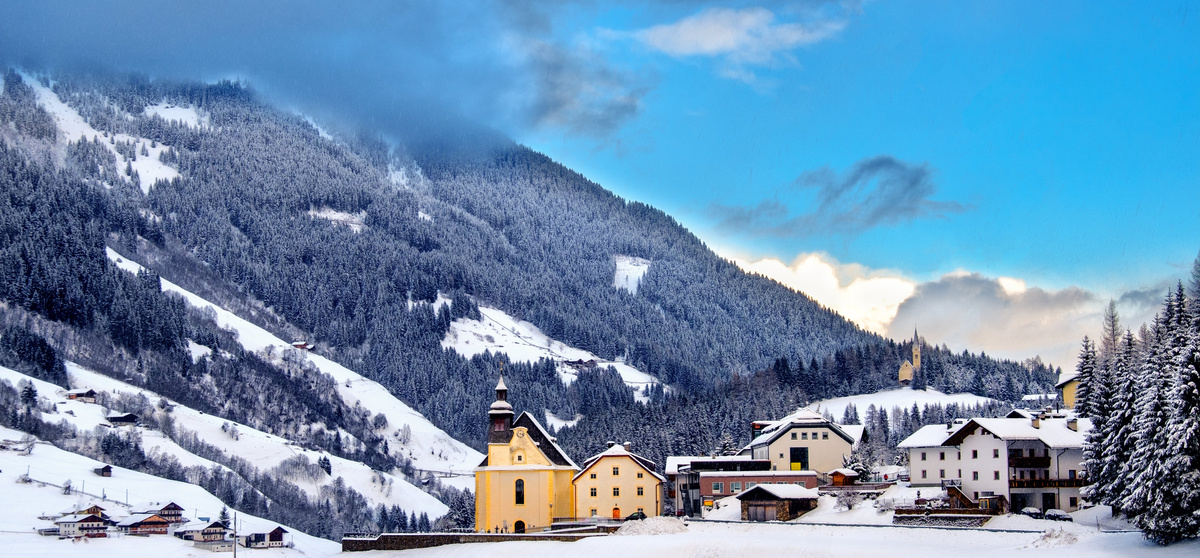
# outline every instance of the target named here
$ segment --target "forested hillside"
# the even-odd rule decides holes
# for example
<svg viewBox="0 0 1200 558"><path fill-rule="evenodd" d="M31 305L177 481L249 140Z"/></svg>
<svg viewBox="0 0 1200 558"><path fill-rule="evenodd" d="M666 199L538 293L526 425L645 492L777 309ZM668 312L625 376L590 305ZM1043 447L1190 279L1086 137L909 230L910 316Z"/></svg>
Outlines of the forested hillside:
<svg viewBox="0 0 1200 558"><path fill-rule="evenodd" d="M102 371L131 377L173 397L192 397L196 408L243 414L251 422L272 401L294 401L297 411L275 424L265 415L255 425L268 431L319 421L351 431L362 440L362 459L389 466L362 420L314 380L281 371L233 349L212 322L158 291L155 276L131 278L113 270L103 255L107 245L274 332L311 340L322 353L385 385L455 437L481 448L483 419L504 355L461 356L439 345L453 320L476 316L482 303L533 323L552 338L610 359L620 358L670 385L640 405L616 375L597 369L564 386L552 361L502 365L517 409L583 417L578 426L560 432L565 448L578 458L600 447L604 439L628 437L659 463L669 453L708 453L724 433L743 440L748 419L775 418L810 400L889 388L907 347L865 332L802 294L736 268L662 212L614 194L546 157L483 129L380 140L368 130L355 137L327 138L303 116L276 109L239 84L174 83L135 77L60 75L50 85L100 136L63 138L18 73L8 72L0 105L4 186L0 295L10 306L5 321L42 324L53 347ZM1004 400L1052 389L1053 371L1039 364L1005 362L928 347L923 383L949 391L968 390ZM650 261L636 294L613 286L617 255ZM166 385L195 373L232 378L214 397ZM134 164L150 150L179 176L145 185ZM196 372L184 348L188 340L230 353L232 361L204 363L209 370ZM203 117L195 122L168 121L146 108L164 104L189 108ZM272 390L258 402L230 399L239 383L255 379ZM333 449L340 438L311 434L312 443ZM440 292L454 303L434 306Z"/></svg>

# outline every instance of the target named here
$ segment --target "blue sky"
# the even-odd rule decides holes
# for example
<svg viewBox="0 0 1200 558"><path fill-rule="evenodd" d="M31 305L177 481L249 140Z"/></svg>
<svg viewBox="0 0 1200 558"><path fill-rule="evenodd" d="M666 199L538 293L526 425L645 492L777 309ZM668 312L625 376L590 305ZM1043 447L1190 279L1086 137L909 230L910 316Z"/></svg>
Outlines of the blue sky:
<svg viewBox="0 0 1200 558"><path fill-rule="evenodd" d="M1132 329L1153 315L1168 287L1188 273L1200 242L1200 7L1188 2L795 1L645 2L467 0L456 2L270 0L191 3L109 0L50 3L30 0L0 3L0 62L34 68L91 65L164 77L210 80L237 76L281 104L330 122L357 124L400 136L416 115L448 111L491 125L618 193L666 210L724 256L806 292L869 329L899 338L918 326L930 342L1015 358L1037 355L1069 368L1081 335L1098 331L1100 310L1112 297Z"/></svg>

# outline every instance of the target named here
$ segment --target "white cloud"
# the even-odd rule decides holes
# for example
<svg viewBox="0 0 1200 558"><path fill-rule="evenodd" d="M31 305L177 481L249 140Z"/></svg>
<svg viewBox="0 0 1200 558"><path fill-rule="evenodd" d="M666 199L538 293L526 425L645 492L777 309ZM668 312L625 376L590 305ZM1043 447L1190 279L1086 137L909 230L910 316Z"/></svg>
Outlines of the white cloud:
<svg viewBox="0 0 1200 558"><path fill-rule="evenodd" d="M672 23L658 25L633 32L632 37L649 47L674 57L722 57L727 64L719 72L722 76L743 81L754 81L753 73L745 69L746 65L770 66L781 62L794 63L791 51L801 46L817 43L834 36L846 26L846 21L839 19L820 19L806 23L777 21L775 14L766 8L753 7L744 9L710 8Z"/></svg>
<svg viewBox="0 0 1200 558"><path fill-rule="evenodd" d="M825 306L831 308L865 329L883 335L894 318L901 303L915 293L916 283L897 274L883 271L870 271L858 264L841 264L826 254L811 253L798 255L790 266L777 259L768 258L752 262L734 258L734 262L744 270L765 276L793 289L803 292Z"/></svg>
<svg viewBox="0 0 1200 558"><path fill-rule="evenodd" d="M742 270L763 275L804 293L867 330L895 339L909 338L915 326L928 342L957 351L985 352L994 357L1022 360L1036 356L1065 370L1073 369L1083 335L1095 338L1099 333L1103 308L1107 305L1108 297L1076 286L1055 290L1029 285L1023 279L1011 277L989 277L966 270L955 270L934 281L919 283L895 271L873 270L858 264L843 264L826 254L812 253L798 255L790 265L772 257L753 261L731 258ZM1135 331L1157 311L1167 288L1165 284L1115 295L1123 327Z"/></svg>

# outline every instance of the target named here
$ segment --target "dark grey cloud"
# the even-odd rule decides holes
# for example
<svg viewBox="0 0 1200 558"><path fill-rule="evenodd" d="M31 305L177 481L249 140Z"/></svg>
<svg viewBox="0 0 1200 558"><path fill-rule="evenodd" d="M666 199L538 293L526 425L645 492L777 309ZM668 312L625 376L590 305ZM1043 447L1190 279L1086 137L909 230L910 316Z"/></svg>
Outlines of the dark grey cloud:
<svg viewBox="0 0 1200 558"><path fill-rule="evenodd" d="M641 100L654 84L638 73L620 71L579 45L554 36L555 7L551 3L468 0L454 2L358 1L352 3L291 0L154 2L127 0L52 2L18 0L0 3L0 62L38 69L75 69L80 67L145 73L153 77L212 80L230 77L246 78L258 91L322 116L341 117L385 132L437 113L482 123L510 132L550 125L576 134L609 135L639 113ZM592 82L602 86L586 90L579 85Z"/></svg>
<svg viewBox="0 0 1200 558"><path fill-rule="evenodd" d="M797 190L814 192L814 208L794 216L787 206L777 199L764 200L750 208L713 203L709 208L708 214L717 219L720 229L751 234L788 237L824 234L855 234L877 227L898 224L921 218L938 218L967 210L971 207L955 201L940 201L932 199L937 190L933 171L927 164L912 164L887 156L876 156L859 162L841 176L828 167L804 173L793 183Z"/></svg>

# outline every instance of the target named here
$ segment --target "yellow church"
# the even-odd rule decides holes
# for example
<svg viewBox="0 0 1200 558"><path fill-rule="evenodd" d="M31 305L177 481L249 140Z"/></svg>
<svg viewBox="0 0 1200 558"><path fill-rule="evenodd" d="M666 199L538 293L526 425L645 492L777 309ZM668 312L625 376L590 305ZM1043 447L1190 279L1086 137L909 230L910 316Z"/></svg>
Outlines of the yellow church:
<svg viewBox="0 0 1200 558"><path fill-rule="evenodd" d="M915 329L912 348L912 361L906 360L901 366L898 373L898 381L901 386L909 386L913 380L914 374L920 370L921 364L920 340Z"/></svg>
<svg viewBox="0 0 1200 558"><path fill-rule="evenodd" d="M475 531L520 533L548 528L555 518L568 518L574 515L574 492L572 480L579 468L532 415L524 411L514 422L512 405L507 402L507 388L501 377L496 387L496 400L489 408L489 429L487 457L475 471L476 496Z"/></svg>

